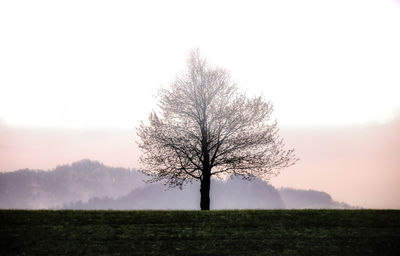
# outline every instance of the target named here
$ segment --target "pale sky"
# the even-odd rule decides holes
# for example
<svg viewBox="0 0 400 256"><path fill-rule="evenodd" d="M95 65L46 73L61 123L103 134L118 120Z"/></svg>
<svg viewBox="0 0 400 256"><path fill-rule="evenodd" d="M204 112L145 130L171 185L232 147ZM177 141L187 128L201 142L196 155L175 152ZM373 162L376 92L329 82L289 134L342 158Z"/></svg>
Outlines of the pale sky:
<svg viewBox="0 0 400 256"><path fill-rule="evenodd" d="M189 50L197 46L210 63L227 68L241 89L251 94L262 94L275 104L275 115L282 125L345 125L390 121L400 109L400 2L393 0L349 0L327 1L315 0L269 1L0 1L0 121L12 126L92 128L107 127L125 128L137 126L156 105L154 97L158 88L168 86L179 72L183 72Z"/></svg>
<svg viewBox="0 0 400 256"><path fill-rule="evenodd" d="M46 169L87 158L100 161L112 166L137 167L138 150L135 141L135 129L156 107L155 95L160 87L167 87L179 73L184 71L189 51L197 47L211 64L226 68L241 89L251 95L261 94L275 105L274 118L277 118L288 146L295 149L300 161L271 181L273 185L327 191L337 200L364 207L381 208L400 208L400 22L400 0L354 0L202 1L23 1L0 1L0 171L11 171L21 168Z"/></svg>

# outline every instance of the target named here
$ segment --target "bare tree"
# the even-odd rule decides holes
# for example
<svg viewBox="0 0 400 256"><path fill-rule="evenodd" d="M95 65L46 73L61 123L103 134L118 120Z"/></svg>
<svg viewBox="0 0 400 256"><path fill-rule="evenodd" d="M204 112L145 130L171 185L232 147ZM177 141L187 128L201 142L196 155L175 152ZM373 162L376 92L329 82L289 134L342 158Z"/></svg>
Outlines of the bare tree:
<svg viewBox="0 0 400 256"><path fill-rule="evenodd" d="M284 144L278 135L277 123L269 121L272 110L272 105L261 97L248 98L244 93L239 92L236 86L231 80L229 73L223 69L209 66L204 59L200 57L198 50L193 50L188 60L186 73L176 78L169 89L160 90L159 99L160 114L151 113L148 124L142 123L137 132L140 139L138 143L143 153L140 160L143 166L143 172L152 176L151 182L162 181L171 187L182 187L185 183L200 179L201 185L201 210L210 210L210 180L211 176L221 177L225 175L239 175L246 179L251 179L256 177L267 178L278 174L280 169L294 164L296 160L293 150L284 150Z"/></svg>

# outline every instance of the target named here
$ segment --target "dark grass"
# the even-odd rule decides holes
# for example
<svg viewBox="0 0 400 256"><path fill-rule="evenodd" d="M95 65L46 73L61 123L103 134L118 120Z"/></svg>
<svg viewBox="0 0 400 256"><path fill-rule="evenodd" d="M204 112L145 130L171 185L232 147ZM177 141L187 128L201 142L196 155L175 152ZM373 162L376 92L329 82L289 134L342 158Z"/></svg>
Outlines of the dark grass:
<svg viewBox="0 0 400 256"><path fill-rule="evenodd" d="M400 255L400 211L388 210L264 210L216 211L203 212L197 211L32 211L4 210L0 213L0 255Z"/></svg>

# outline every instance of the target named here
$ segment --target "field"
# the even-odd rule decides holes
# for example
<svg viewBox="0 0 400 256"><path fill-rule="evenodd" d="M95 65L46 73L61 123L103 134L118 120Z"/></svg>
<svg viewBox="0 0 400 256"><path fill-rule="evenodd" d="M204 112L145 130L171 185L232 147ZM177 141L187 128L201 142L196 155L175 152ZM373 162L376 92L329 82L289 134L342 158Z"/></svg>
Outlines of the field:
<svg viewBox="0 0 400 256"><path fill-rule="evenodd" d="M207 212L195 211L35 211L1 210L0 215L0 255L400 255L400 211L386 210L264 210L212 211Z"/></svg>

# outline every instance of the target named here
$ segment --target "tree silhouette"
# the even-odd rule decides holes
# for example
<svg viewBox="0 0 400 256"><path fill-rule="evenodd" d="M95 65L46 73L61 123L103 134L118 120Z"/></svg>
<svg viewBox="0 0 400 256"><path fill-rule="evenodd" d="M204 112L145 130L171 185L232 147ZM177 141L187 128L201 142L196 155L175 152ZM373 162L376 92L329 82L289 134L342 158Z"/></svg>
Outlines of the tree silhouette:
<svg viewBox="0 0 400 256"><path fill-rule="evenodd" d="M293 150L284 150L284 144L278 135L277 123L269 121L273 106L261 97L248 98L245 94L238 91L237 87L231 80L230 75L226 70L208 65L205 59L200 57L198 50L192 50L187 63L187 72L176 78L169 89L160 90L159 97L160 113L151 112L148 124L142 123L138 129L137 133L140 139L138 144L142 152L140 159L142 166L142 171L152 177L151 182L162 181L171 187L180 186L198 179L201 183L200 189L201 197L200 204L201 210L210 210L210 176L239 175L246 179L252 179L256 177L267 178L278 174L280 169L294 164L296 160Z"/></svg>

